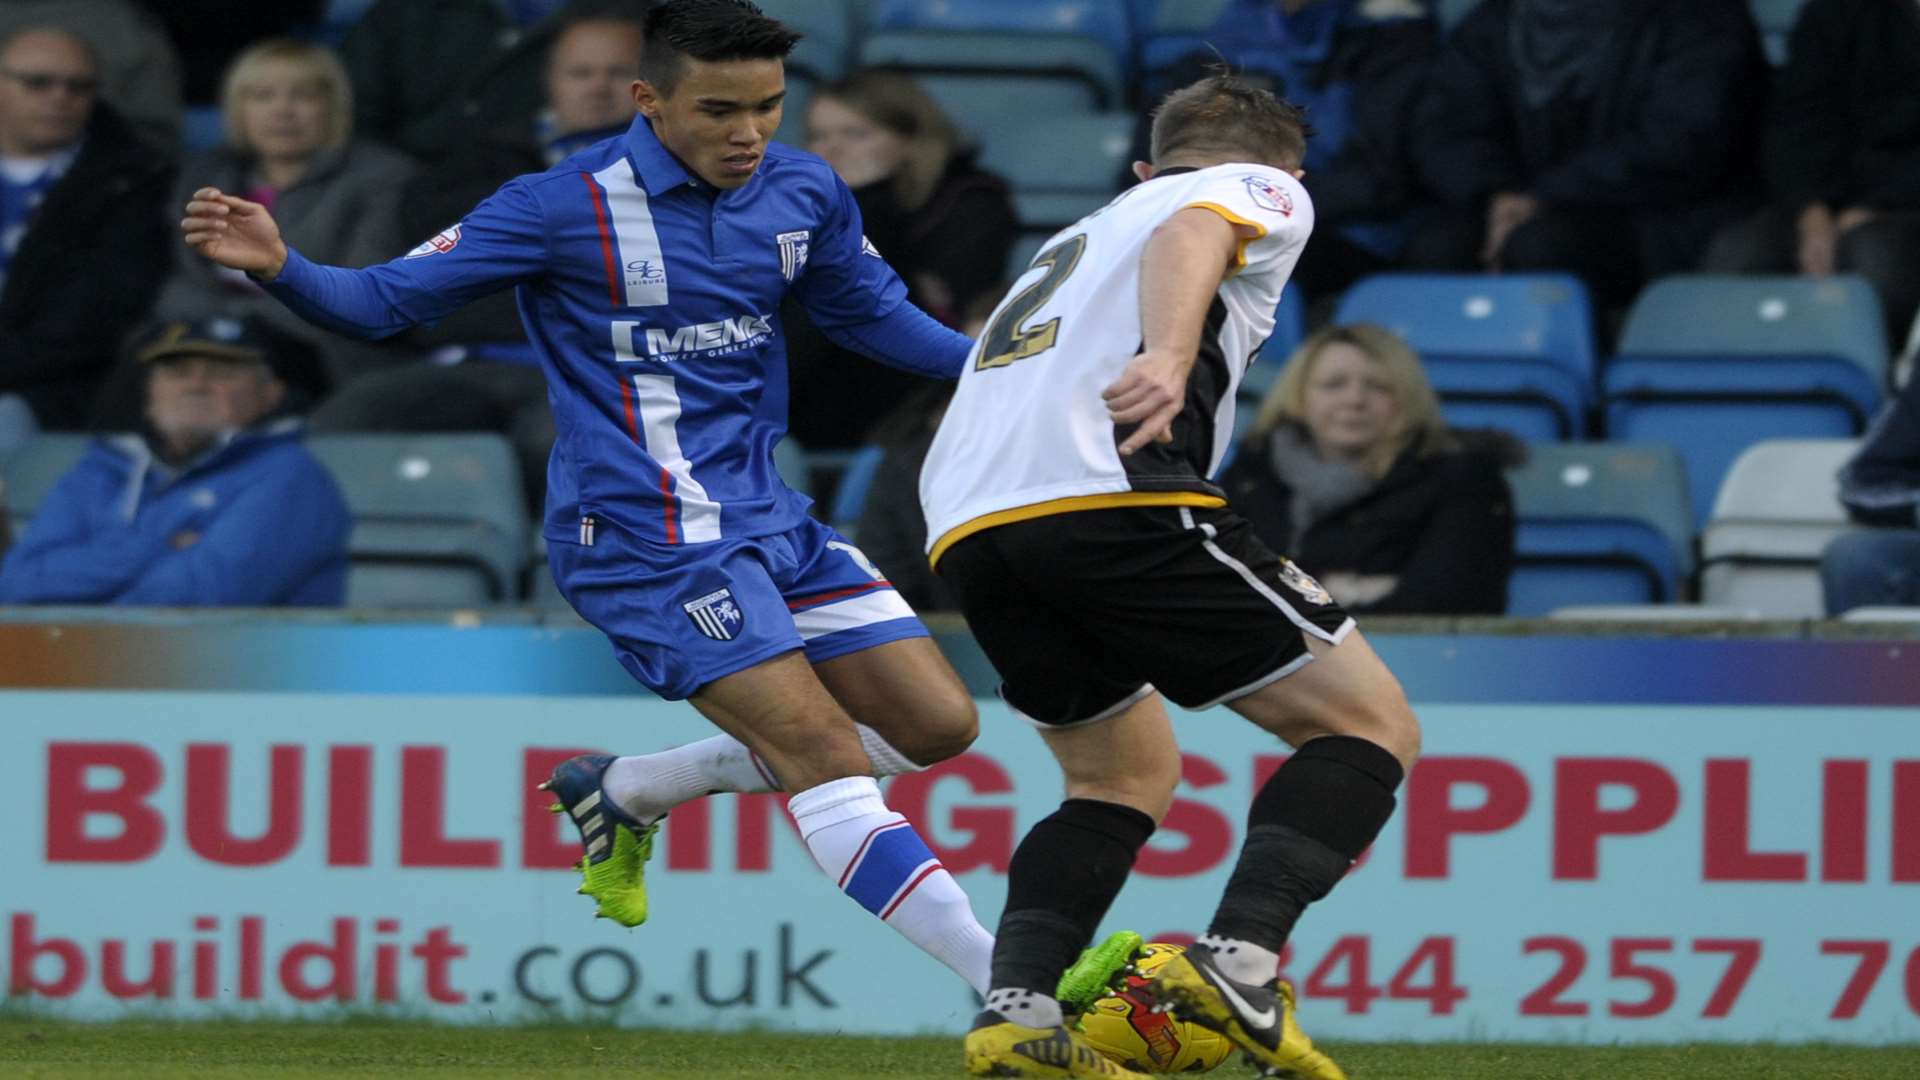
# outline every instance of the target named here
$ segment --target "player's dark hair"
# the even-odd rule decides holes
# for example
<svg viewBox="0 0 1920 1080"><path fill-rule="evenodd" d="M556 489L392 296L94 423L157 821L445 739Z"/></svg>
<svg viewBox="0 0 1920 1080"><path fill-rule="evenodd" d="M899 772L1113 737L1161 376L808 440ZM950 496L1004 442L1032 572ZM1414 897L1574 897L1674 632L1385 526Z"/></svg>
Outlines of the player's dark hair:
<svg viewBox="0 0 1920 1080"><path fill-rule="evenodd" d="M804 35L765 15L751 0L665 0L648 12L644 25L645 37L640 66L641 75L661 96L670 96L685 70L687 58L708 62L736 60L785 59Z"/></svg>
<svg viewBox="0 0 1920 1080"><path fill-rule="evenodd" d="M1169 94L1153 113L1150 150L1155 165L1163 165L1174 159L1205 157L1264 164L1283 169L1298 169L1305 156L1306 140L1312 134L1302 109L1234 75L1219 72Z"/></svg>

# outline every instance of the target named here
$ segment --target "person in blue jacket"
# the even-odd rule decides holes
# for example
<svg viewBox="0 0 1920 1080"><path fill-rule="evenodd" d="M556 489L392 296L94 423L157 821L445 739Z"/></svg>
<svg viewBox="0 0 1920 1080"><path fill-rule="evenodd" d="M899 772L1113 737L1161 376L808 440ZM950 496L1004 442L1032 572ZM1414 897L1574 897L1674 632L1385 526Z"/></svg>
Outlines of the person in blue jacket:
<svg viewBox="0 0 1920 1080"><path fill-rule="evenodd" d="M344 600L350 515L333 479L301 444L301 421L288 413L290 369L297 361L247 323L215 318L198 324L170 323L137 354L147 371L144 431L96 440L73 469L58 481L0 566L0 603L214 606L338 605Z"/></svg>
<svg viewBox="0 0 1920 1080"><path fill-rule="evenodd" d="M360 270L317 265L286 246L267 208L209 187L195 192L181 225L187 242L213 261L251 274L301 316L338 332L373 339L444 317L478 296L511 287L547 379L556 424L543 529L556 582L576 611L606 634L625 669L664 698L688 700L725 734L669 752L635 757L585 756L563 763L546 785L581 832L585 886L600 915L634 926L648 914L643 872L660 819L676 804L711 793L782 789L815 862L847 895L985 992L992 943L959 887L910 824L886 806L874 778L954 756L971 743L978 726L972 699L908 606L854 544L808 516L809 500L783 483L772 457L787 424L785 334L777 312L790 293L832 340L897 367L954 380L973 344L907 302L905 286L865 237L854 196L822 158L772 142L786 93L783 62L800 36L744 0L665 0L647 15L632 127L539 173L512 179L460 220L401 258Z"/></svg>

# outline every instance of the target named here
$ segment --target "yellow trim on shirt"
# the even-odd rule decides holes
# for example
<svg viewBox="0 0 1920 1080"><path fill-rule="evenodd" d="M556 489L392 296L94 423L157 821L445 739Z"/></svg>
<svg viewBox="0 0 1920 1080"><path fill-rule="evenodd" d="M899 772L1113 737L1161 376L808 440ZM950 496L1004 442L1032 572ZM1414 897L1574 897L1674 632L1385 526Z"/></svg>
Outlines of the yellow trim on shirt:
<svg viewBox="0 0 1920 1080"><path fill-rule="evenodd" d="M1201 492L1183 491L1150 492L1130 491L1066 497L995 512L975 518L949 530L935 543L929 556L929 563L936 568L941 557L958 541L990 528L1070 512L1132 506L1222 507L1226 505L1225 499Z"/></svg>
<svg viewBox="0 0 1920 1080"><path fill-rule="evenodd" d="M1250 244L1264 238L1269 234L1267 228L1257 222L1250 220L1219 204L1207 201L1189 203L1181 209L1194 208L1206 209L1213 212L1232 224L1256 229L1257 235L1251 238L1242 237L1236 233L1237 243L1235 273L1247 266L1246 250Z"/></svg>

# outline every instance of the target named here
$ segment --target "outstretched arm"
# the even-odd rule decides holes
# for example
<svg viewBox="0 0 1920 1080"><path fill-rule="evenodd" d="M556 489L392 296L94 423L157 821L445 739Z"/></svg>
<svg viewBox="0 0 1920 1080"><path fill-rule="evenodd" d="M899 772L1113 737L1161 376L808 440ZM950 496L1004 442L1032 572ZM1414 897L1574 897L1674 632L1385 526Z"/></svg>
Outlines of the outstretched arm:
<svg viewBox="0 0 1920 1080"><path fill-rule="evenodd" d="M420 323L435 321L476 298L538 275L547 265L547 234L540 205L524 184L514 180L479 205L464 220L404 257L363 269L323 266L309 261L283 243L278 226L264 206L206 187L195 192L181 225L187 243L203 255L224 266L246 272L265 284L266 290L306 320L343 335L379 339Z"/></svg>
<svg viewBox="0 0 1920 1080"><path fill-rule="evenodd" d="M1140 303L1144 348L1103 394L1114 423L1139 425L1121 444L1118 452L1128 456L1151 442L1171 442L1173 421L1184 408L1187 376L1195 363L1206 316L1226 275L1237 265L1242 243L1259 237L1258 229L1230 222L1209 208L1188 207L1171 216L1155 230L1143 254Z"/></svg>

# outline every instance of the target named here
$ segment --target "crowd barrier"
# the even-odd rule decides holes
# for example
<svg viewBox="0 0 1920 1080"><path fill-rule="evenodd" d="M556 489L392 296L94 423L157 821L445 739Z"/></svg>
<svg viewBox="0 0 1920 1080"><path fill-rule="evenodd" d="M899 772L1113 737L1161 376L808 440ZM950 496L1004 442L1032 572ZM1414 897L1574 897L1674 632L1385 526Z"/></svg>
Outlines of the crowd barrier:
<svg viewBox="0 0 1920 1080"><path fill-rule="evenodd" d="M557 760L587 748L643 752L710 733L689 707L638 693L592 630L525 619L366 623L343 617L50 615L0 622L0 956L8 1007L83 1017L388 1014L479 1024L566 1016L637 1025L895 1033L961 1031L976 1005L967 988L822 881L776 795L710 798L671 815L651 869L653 919L633 931L595 920L568 867L578 847L532 787ZM1920 636L1901 629L1786 625L1679 634L1490 622L1380 623L1371 639L1405 682L1427 729L1426 755L1402 791L1400 813L1330 901L1309 911L1284 962L1312 1031L1340 1040L1914 1042L1920 1019ZM981 693L982 735L968 755L889 783L889 802L913 818L991 927L1004 899L1004 871L1019 834L1058 802L1060 784L1038 738L991 698L971 643L951 630L941 640ZM1223 709L1176 717L1186 756L1179 798L1108 920L1167 941L1202 930L1238 848L1246 803L1286 751Z"/></svg>

